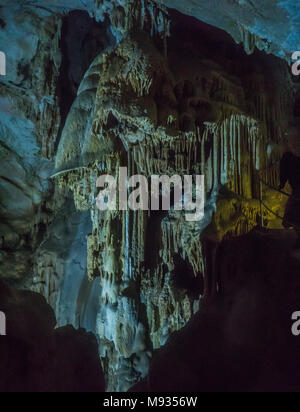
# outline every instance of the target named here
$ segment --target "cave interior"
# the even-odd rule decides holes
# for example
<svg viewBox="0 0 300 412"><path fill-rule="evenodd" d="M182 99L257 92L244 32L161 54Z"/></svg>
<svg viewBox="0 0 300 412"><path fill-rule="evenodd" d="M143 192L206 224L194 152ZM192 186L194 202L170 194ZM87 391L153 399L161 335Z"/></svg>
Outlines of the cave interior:
<svg viewBox="0 0 300 412"><path fill-rule="evenodd" d="M61 0L49 1L0 0L0 49L6 56L6 75L0 75L0 312L5 314L6 330L0 337L0 392L69 392L270 392L298 391L300 386L300 346L292 331L292 314L300 310L300 251L295 247L297 233L282 226L282 221L292 189L290 184L280 191L280 160L286 150L300 157L300 78L291 72L291 54L300 46L300 5L288 0L226 0L219 2L212 0ZM101 174L118 178L119 168L127 168L129 175L156 176L204 176L204 216L198 221L187 221L184 210L176 210L174 198L168 210L99 210L97 180Z"/></svg>

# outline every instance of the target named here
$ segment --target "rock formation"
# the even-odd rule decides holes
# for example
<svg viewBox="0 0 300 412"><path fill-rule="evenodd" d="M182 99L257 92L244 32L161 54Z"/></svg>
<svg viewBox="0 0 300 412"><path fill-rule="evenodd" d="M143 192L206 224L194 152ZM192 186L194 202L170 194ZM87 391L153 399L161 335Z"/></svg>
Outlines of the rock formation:
<svg viewBox="0 0 300 412"><path fill-rule="evenodd" d="M105 388L105 384L98 353L97 341L94 336L82 330L77 331L71 326L54 329L56 322L54 312L41 295L27 291L16 291L9 288L0 282L0 311L5 313L7 322L6 329L6 336L1 336L0 343L0 358L1 362L0 381L0 392L102 392Z"/></svg>
<svg viewBox="0 0 300 412"><path fill-rule="evenodd" d="M291 333L292 322L291 315L298 306L299 286L299 259L289 254L295 238L291 232L284 237L278 232L274 234L253 231L249 234L222 242L217 251L217 263L216 272L220 293L208 302L202 302L200 310L186 327L172 336L165 347L157 351L152 362L148 377L131 389L135 392L297 392L299 387L299 349L298 340Z"/></svg>
<svg viewBox="0 0 300 412"><path fill-rule="evenodd" d="M269 228L278 228L286 197L260 184L260 179L273 186L278 186L278 162L281 152L273 149L283 144L286 129L297 113L298 87L287 63L295 40L282 33L298 23L283 11L289 9L287 2L268 1L275 9L269 26L261 4L256 7L249 1L201 2L190 8L190 1L171 3L183 13L169 9L169 1L135 0L119 1L91 0L83 2L71 1L26 3L14 1L0 8L2 27L0 39L7 42L8 75L0 81L0 156L0 278L16 288L25 288L43 295L54 310L59 326L83 327L98 337L100 355L108 389L124 391L147 376L153 351L163 347L173 333L182 329L198 311L201 302L214 302L221 288L216 273L220 241L247 234L261 222ZM97 178L104 173L118 177L119 167L127 167L129 175L205 175L205 218L198 222L186 222L184 211L99 211L96 206ZM282 31L275 36L272 24L282 24ZM18 29L11 40L8 35L18 23ZM206 22L187 16L192 14ZM267 207L261 208L260 197ZM220 29L226 29L233 37Z"/></svg>

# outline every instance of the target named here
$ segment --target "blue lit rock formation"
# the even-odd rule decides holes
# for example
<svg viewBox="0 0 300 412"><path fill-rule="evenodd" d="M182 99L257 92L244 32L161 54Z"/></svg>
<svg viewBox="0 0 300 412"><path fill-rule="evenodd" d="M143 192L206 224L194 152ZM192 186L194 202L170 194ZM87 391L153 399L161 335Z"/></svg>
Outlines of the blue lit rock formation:
<svg viewBox="0 0 300 412"><path fill-rule="evenodd" d="M225 0L221 2L217 0L210 0L206 1L198 0L194 1L190 0L161 0L162 3L169 7L177 9L183 13L195 17L212 25L220 28L228 32L234 39L238 43L242 43L248 53L253 53L255 47L265 51L290 60L291 55L294 51L299 49L300 37L300 7L299 3L292 0Z"/></svg>

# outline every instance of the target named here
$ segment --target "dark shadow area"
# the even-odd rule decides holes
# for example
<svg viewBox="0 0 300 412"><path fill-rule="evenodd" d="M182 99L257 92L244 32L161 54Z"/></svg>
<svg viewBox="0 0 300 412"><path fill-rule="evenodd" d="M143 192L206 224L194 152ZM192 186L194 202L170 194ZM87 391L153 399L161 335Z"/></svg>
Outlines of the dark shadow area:
<svg viewBox="0 0 300 412"><path fill-rule="evenodd" d="M82 80L85 73L95 58L102 52L114 44L115 41L110 29L110 25L108 18L103 22L98 23L95 19L91 18L87 12L78 10L74 10L67 14L63 19L62 31L60 45L62 53L62 63L60 72L60 76L58 80L58 91L60 102L60 108L62 120L61 123L61 131L65 123L66 118L73 103L76 97L78 88Z"/></svg>
<svg viewBox="0 0 300 412"><path fill-rule="evenodd" d="M194 132L196 128L203 129L203 121L215 122L221 105L231 114L233 109L238 112L244 112L250 114L259 120L264 120L264 112L257 110L257 101L260 96L267 95L266 107L271 109L286 93L284 78L290 81L290 69L287 63L279 58L256 49L252 55L247 55L242 45L236 44L230 35L224 31L170 8L171 26L171 35L168 39L168 63L177 84L174 89L174 95L176 99L176 105L180 113L185 112L179 120L180 129L184 132ZM270 121L270 136L278 135L279 118L275 127ZM294 104L292 99L286 106L286 112L293 116ZM231 102L228 96L231 90L235 97ZM159 95L157 100L162 100ZM298 110L298 104L294 110Z"/></svg>
<svg viewBox="0 0 300 412"><path fill-rule="evenodd" d="M6 336L0 336L0 392L103 392L105 387L96 338L91 334L86 333L83 329L76 330L71 326L55 329L56 322L54 312L41 295L27 291L20 291L12 290L0 282L0 311L6 314Z"/></svg>
<svg viewBox="0 0 300 412"><path fill-rule="evenodd" d="M174 262L174 269L171 274L174 282L174 286L179 289L186 291L191 302L199 299L200 295L203 295L204 289L204 283L203 274L199 273L195 275L193 268L189 261L183 259L180 253L176 253L173 258Z"/></svg>
<svg viewBox="0 0 300 412"><path fill-rule="evenodd" d="M287 231L269 231L263 232L253 231L248 235L225 241L218 247L216 259L216 275L218 292L211 300L202 302L200 311L185 328L171 337L164 348L157 351L152 362L148 377L134 387L132 391L170 392L298 392L300 382L300 351L299 338L292 335L292 314L299 309L300 283L300 257L291 252L295 239L294 233Z"/></svg>

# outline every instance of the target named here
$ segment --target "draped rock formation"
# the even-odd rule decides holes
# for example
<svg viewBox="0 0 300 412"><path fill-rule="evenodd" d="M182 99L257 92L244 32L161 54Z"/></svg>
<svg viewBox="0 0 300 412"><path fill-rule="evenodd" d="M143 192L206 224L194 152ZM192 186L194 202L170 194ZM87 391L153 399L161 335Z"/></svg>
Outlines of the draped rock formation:
<svg viewBox="0 0 300 412"><path fill-rule="evenodd" d="M260 217L259 173L268 166L267 144L280 142L288 122L292 91L274 80L278 76L289 79L288 67L281 61L258 52L250 58L224 34L208 26L172 13L164 16L163 27L168 27L171 18L171 36L167 43L165 29L161 34L152 29L157 27L149 17L150 34L145 28L145 20L140 23L125 20L127 29L121 42L111 52L99 54L85 75L65 125L56 158L57 173L54 177L62 189L71 189L77 210L91 210L92 232L87 238L88 258L88 274L91 279L99 277L101 289L96 331L101 340L101 352L110 389L123 390L146 373L152 350L163 345L171 333L183 327L197 310L200 296L208 297L216 292L218 285L213 278L213 248L208 246L226 237L246 233L258 224ZM136 174L150 175L205 174L206 192L206 214L204 222L186 223L183 213L172 210L168 213L139 211L99 212L95 205L97 177L102 174L117 176L120 166L127 167L129 176ZM194 277L204 277L204 290L190 298L186 287L177 287L174 276L176 256L191 266ZM270 212L262 217L271 222L275 218ZM283 204L280 197L277 201L279 209ZM217 56L210 51L219 49ZM266 171L266 180L272 179ZM119 29L120 19L116 23Z"/></svg>

